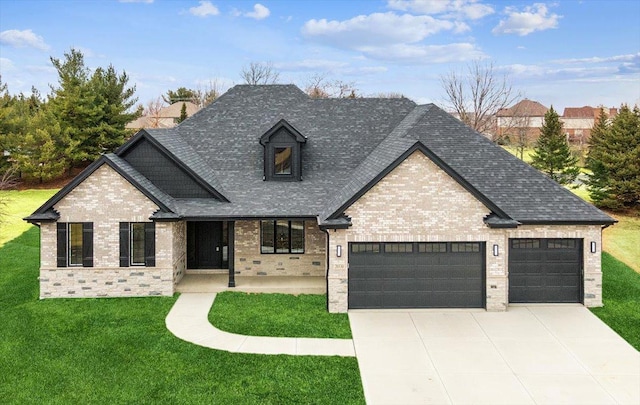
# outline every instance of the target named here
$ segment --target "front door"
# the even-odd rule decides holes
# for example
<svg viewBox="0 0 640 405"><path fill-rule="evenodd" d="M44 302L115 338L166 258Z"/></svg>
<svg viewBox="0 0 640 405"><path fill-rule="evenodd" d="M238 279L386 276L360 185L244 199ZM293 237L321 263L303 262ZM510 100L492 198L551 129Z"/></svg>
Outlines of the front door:
<svg viewBox="0 0 640 405"><path fill-rule="evenodd" d="M187 251L188 249L187 265L189 269L218 269L222 268L223 262L223 223L220 221L204 221L200 222L187 222Z"/></svg>

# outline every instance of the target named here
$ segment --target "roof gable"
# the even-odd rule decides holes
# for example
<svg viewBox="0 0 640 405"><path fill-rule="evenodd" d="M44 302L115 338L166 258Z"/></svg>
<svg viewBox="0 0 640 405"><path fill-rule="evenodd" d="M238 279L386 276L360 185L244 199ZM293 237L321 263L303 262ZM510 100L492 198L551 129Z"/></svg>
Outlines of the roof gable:
<svg viewBox="0 0 640 405"><path fill-rule="evenodd" d="M164 193L147 180L124 161L120 159L115 155L110 154L104 155L90 165L59 191L41 206L31 215L24 219L30 222L55 221L60 217L54 210L54 206L99 168L106 164L120 175L159 207L164 213L172 213L173 198Z"/></svg>
<svg viewBox="0 0 640 405"><path fill-rule="evenodd" d="M193 167L198 165L193 161L191 166L187 165L165 146L168 142L161 143L147 132L142 130L134 138L118 150L117 154L153 183L170 195L176 198L215 198L222 201L228 201L218 190L196 173Z"/></svg>
<svg viewBox="0 0 640 405"><path fill-rule="evenodd" d="M273 138L276 138L285 134L289 135L290 137L298 143L306 143L307 139L296 129L291 125L283 118L272 127L260 137L260 144L265 145L270 142L271 142Z"/></svg>

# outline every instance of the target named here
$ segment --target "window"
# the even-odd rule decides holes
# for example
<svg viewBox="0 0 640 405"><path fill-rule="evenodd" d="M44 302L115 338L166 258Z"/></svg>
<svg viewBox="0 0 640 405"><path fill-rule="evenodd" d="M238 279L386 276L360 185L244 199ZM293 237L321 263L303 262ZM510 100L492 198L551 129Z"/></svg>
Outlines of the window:
<svg viewBox="0 0 640 405"><path fill-rule="evenodd" d="M576 241L573 239L549 239L548 242L548 248L551 249L575 249L576 247Z"/></svg>
<svg viewBox="0 0 640 405"><path fill-rule="evenodd" d="M384 252L387 253L412 253L413 251L413 244L411 243L385 243L384 248Z"/></svg>
<svg viewBox="0 0 640 405"><path fill-rule="evenodd" d="M83 244L83 232L82 223L69 223L68 226L68 256L68 266L82 266L83 262L83 256L82 252Z"/></svg>
<svg viewBox="0 0 640 405"><path fill-rule="evenodd" d="M511 242L511 247L514 249L539 249L540 247L540 240L538 239L512 239Z"/></svg>
<svg viewBox="0 0 640 405"><path fill-rule="evenodd" d="M352 243L351 245L351 249L352 253L379 253L380 251L380 244L378 243Z"/></svg>
<svg viewBox="0 0 640 405"><path fill-rule="evenodd" d="M304 221L276 220L270 220L266 221L261 221L261 253L265 254L278 253L287 253L300 254L304 253Z"/></svg>
<svg viewBox="0 0 640 405"><path fill-rule="evenodd" d="M465 242L463 243L451 243L451 252L455 252L459 253L466 252L480 252L480 243L471 243Z"/></svg>
<svg viewBox="0 0 640 405"><path fill-rule="evenodd" d="M419 243L418 246L418 252L421 253L446 253L447 251L447 243Z"/></svg>
<svg viewBox="0 0 640 405"><path fill-rule="evenodd" d="M291 175L292 171L292 147L274 147L274 175Z"/></svg>
<svg viewBox="0 0 640 405"><path fill-rule="evenodd" d="M120 222L120 267L138 266L155 267L155 223L151 222L136 222L132 223L126 222Z"/></svg>
<svg viewBox="0 0 640 405"><path fill-rule="evenodd" d="M145 265L145 223L131 223L130 226L130 263L133 267L133 265Z"/></svg>
<svg viewBox="0 0 640 405"><path fill-rule="evenodd" d="M57 225L57 267L75 266L82 267L93 267L93 223L89 222L79 223L67 223L59 222Z"/></svg>

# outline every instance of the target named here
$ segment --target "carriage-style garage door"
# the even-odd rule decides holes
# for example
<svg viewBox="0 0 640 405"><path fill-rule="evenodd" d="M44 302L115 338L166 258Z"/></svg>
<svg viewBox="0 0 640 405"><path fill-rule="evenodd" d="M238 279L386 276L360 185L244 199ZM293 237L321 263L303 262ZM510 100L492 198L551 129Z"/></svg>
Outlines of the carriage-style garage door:
<svg viewBox="0 0 640 405"><path fill-rule="evenodd" d="M485 244L482 242L388 243L349 243L349 308L479 308L484 307L485 286L484 267Z"/></svg>
<svg viewBox="0 0 640 405"><path fill-rule="evenodd" d="M509 302L514 303L579 303L583 301L582 258L582 239L510 239L509 262Z"/></svg>

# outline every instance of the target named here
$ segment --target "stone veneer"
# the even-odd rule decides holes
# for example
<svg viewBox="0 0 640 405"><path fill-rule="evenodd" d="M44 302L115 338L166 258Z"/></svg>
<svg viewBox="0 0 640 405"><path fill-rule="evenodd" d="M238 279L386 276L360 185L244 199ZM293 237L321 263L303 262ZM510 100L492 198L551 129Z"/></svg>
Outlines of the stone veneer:
<svg viewBox="0 0 640 405"><path fill-rule="evenodd" d="M107 165L103 165L93 173L55 205L54 209L60 214L59 222L93 222L94 267L57 267L56 258L56 222L40 224L41 238L40 298L63 297L112 297L162 295L171 296L174 291L174 285L182 277L185 267L185 255L186 223L162 222L156 223L156 267L137 266L127 267L119 267L119 222L147 222L152 214L159 208L131 184Z"/></svg>
<svg viewBox="0 0 640 405"><path fill-rule="evenodd" d="M491 229L484 224L483 219L491 211L422 153L418 151L410 156L344 212L353 221L350 228L329 232L329 253L336 252L336 245L342 245L344 254L339 258L330 253L328 274L329 312L346 312L348 308L348 242L374 242L453 241L486 242L486 309L492 311L505 311L508 305L508 238L584 238L584 302L586 306L602 306L601 285L600 251L594 254L588 252L589 241L596 241L599 250L601 246L601 226L521 226L516 229ZM500 256L494 257L491 252L493 244L499 245Z"/></svg>
<svg viewBox="0 0 640 405"><path fill-rule="evenodd" d="M318 228L317 220L305 220L305 254L260 254L260 221L235 221L235 274L245 276L326 276L326 234Z"/></svg>

